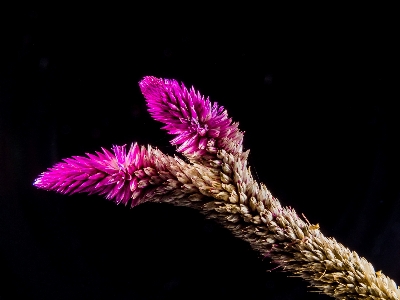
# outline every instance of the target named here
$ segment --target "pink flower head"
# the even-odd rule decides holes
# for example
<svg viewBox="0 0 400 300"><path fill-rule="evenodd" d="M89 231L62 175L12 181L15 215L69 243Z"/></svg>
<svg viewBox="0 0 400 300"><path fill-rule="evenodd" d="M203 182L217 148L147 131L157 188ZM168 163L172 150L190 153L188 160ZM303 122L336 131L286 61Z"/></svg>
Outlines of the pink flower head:
<svg viewBox="0 0 400 300"><path fill-rule="evenodd" d="M84 192L103 195L108 199L127 205L128 201L132 199L131 207L133 207L143 200L150 191L157 187L154 184L160 183L161 179L157 176L156 157L159 152L151 148L139 147L136 143L131 145L130 150L126 153L126 145L122 146L112 146L113 154L102 147L103 153L96 151L96 155L86 153L87 157L77 156L65 159L43 173L35 180L34 185L39 188L55 191L66 194L72 194Z"/></svg>
<svg viewBox="0 0 400 300"><path fill-rule="evenodd" d="M207 100L192 88L188 91L184 84L180 85L176 80L163 79L147 76L139 84L142 92L147 101L148 109L154 119L167 124L162 128L167 130L171 134L177 135L170 143L174 145L180 145L177 150L185 155L200 156L208 152L215 153L218 148L222 148L231 152L241 152L243 133L239 131L237 123L233 123L222 106L218 106L217 103L212 104L207 97Z"/></svg>

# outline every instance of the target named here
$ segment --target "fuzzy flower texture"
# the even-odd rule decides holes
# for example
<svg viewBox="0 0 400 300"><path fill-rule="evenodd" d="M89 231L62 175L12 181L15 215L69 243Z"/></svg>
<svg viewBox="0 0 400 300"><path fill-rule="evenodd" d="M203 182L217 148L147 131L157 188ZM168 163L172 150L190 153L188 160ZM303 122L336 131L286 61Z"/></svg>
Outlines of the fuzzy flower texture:
<svg viewBox="0 0 400 300"><path fill-rule="evenodd" d="M232 122L224 108L216 103L212 103L193 88L189 90L183 85L174 80L146 77L138 84L147 102L148 110L154 119L165 124L163 128L176 137L170 141L187 160L167 155L155 148L140 146L135 143L127 150L126 146L113 146L112 152L105 149L100 152L65 159L43 173L35 180L34 185L39 188L67 194L83 193L104 195L107 199L133 207L144 202L166 202L174 205L191 207L198 210L208 218L214 219L228 229L236 236L248 242L254 250L265 256L269 257L284 270L304 279L315 289L320 292L339 299L400 299L400 291L395 282L386 276L380 271L376 272L368 261L330 237L325 237L320 230L318 224L314 225L297 215L293 208L283 207L264 185L254 180L247 164L248 151L242 149L243 132L238 129L238 124Z"/></svg>

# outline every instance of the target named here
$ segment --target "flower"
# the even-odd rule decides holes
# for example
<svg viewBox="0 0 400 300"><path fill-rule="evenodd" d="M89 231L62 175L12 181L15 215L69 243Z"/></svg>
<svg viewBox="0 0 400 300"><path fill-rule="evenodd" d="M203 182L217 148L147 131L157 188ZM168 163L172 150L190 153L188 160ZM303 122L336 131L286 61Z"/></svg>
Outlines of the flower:
<svg viewBox="0 0 400 300"><path fill-rule="evenodd" d="M40 188L70 194L85 192L92 194L96 193L126 205L132 198L131 207L149 200L200 209L207 218L216 219L238 237L249 242L253 249L269 257L283 268L309 281L311 285L327 295L342 299L400 299L400 291L395 282L380 271L376 272L369 262L331 238L325 237L320 230L318 224L313 225L300 218L292 208L282 206L277 198L273 197L266 186L255 181L247 165L248 151L242 153L242 143L243 133L238 130L237 124L232 124L223 107L211 103L192 88L189 92L182 83L181 87L175 80L159 79L152 77L145 77L140 83L141 90L147 100L150 113L157 120L166 124L165 129L178 136L171 141L173 145L180 145L177 150L190 157L203 156L202 160L192 160L188 163L177 157L170 157L151 147L145 148L133 143L127 154L124 146L112 146L113 153L103 148L103 153L89 154L85 157L77 156L65 159L39 176L33 184Z"/></svg>
<svg viewBox="0 0 400 300"><path fill-rule="evenodd" d="M105 195L107 199L127 205L130 199L132 199L131 207L140 203L150 191L154 190L163 180L158 175L157 169L163 169L157 161L157 157L162 153L149 147L139 147L136 143L131 145L130 150L126 153L126 145L122 146L112 146L113 153L103 148L103 153L95 151L97 155L86 153L87 157L75 156L66 159L44 172L35 180L34 185L39 188L47 190L51 190L66 194L72 194L86 192L93 194Z"/></svg>
<svg viewBox="0 0 400 300"><path fill-rule="evenodd" d="M189 91L182 83L180 86L176 80L164 79L160 79L152 76L148 76L138 83L147 102L148 109L152 117L156 120L166 124L163 128L167 130L171 134L177 135L170 143L174 145L179 145L177 151L189 156L198 157L208 153L215 153L219 149L224 149L230 152L241 152L243 133L239 131L237 122L232 124L232 120L228 116L227 111L216 103L212 103L198 92L192 87Z"/></svg>

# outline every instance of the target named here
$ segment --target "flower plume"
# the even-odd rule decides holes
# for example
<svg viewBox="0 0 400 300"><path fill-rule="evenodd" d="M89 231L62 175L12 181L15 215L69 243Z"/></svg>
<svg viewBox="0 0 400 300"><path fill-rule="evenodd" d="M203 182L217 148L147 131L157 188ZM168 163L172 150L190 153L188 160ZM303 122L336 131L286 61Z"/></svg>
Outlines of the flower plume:
<svg viewBox="0 0 400 300"><path fill-rule="evenodd" d="M234 235L250 243L253 249L270 258L285 270L300 276L322 292L338 299L383 299L400 300L400 292L395 282L380 272L376 272L369 262L339 243L333 238L325 237L320 230L319 225L313 225L299 217L292 208L283 207L277 198L273 197L265 185L259 183L254 179L248 166L248 151L242 152L243 134L236 123L232 123L223 107L211 103L192 88L188 89L174 80L145 77L139 84L146 99L149 111L153 118L166 124L163 128L176 136L170 143L179 146L177 150L191 159L188 163L177 157L168 156L156 149L132 144L127 153L126 146L114 146L111 152L105 149L101 152L68 158L41 174L34 183L35 187L67 194L84 193L105 195L107 199L127 205L131 200L131 207L147 201L158 202L166 202L181 206L188 206L199 210L208 218L215 219L232 231Z"/></svg>
<svg viewBox="0 0 400 300"><path fill-rule="evenodd" d="M106 199L113 200L118 203L122 203L126 205L132 199L131 206L134 206L141 202L149 192L155 189L160 182L164 181L158 175L156 169L164 169L160 165L157 160L162 154L157 150L151 148L139 147L136 143L132 144L127 154L126 152L126 145L122 146L112 146L113 153L103 148L103 152L97 152L93 154L86 153L87 157L77 156L65 159L43 173L35 180L34 185L38 188L55 191L66 194L72 194L86 192L90 194L94 194L105 195Z"/></svg>
<svg viewBox="0 0 400 300"><path fill-rule="evenodd" d="M142 92L147 101L148 109L152 117L156 120L166 124L163 128L171 134L177 135L170 143L174 145L179 145L177 151L195 157L201 156L207 153L216 153L217 149L224 149L230 152L241 152L243 133L239 131L237 122L232 124L232 120L228 116L227 111L216 103L212 103L193 88L189 90L182 84L180 85L176 80L162 79L149 76L143 79L139 84Z"/></svg>

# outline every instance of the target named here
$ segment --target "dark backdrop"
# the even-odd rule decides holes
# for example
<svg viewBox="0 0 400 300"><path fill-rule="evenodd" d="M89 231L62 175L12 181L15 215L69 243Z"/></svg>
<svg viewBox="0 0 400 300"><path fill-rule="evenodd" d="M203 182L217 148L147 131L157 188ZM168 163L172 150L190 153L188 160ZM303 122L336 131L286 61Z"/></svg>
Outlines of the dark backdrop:
<svg viewBox="0 0 400 300"><path fill-rule="evenodd" d="M21 7L12 10L2 9L0 82L0 299L186 299L190 298L237 299L330 299L325 296L307 292L307 283L277 269L268 273L274 266L224 229L190 209L150 203L131 209L111 203L98 196L75 195L67 196L35 189L31 184L39 174L63 158L134 142L156 146L172 155L175 148L169 145L169 136L149 116L137 83L145 75L178 79L224 106L245 133L245 149L251 149L250 162L256 178L265 183L284 205L289 205L307 216L311 223L319 223L324 234L332 236L372 262L376 268L400 283L400 231L399 166L398 70L396 66L394 23L390 8L304 7L278 11L269 6L249 8L228 6L216 12L215 7L173 7L151 3L148 7L93 6Z"/></svg>

